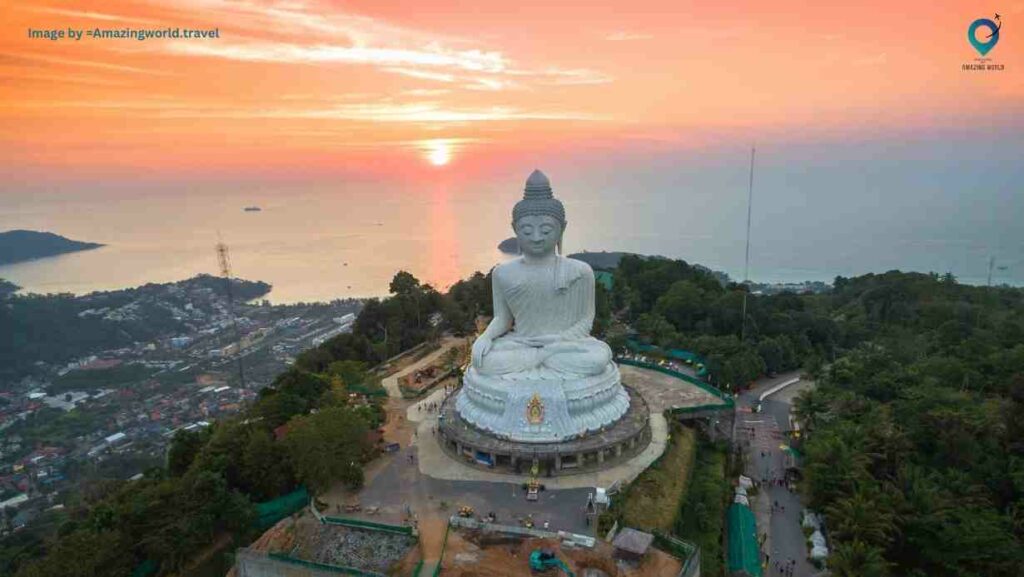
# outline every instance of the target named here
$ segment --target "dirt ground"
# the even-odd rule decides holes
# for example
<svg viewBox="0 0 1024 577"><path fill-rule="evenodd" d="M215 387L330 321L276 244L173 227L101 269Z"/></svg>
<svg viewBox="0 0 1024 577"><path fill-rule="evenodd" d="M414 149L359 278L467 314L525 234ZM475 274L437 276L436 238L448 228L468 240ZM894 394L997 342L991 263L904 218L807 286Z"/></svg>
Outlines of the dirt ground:
<svg viewBox="0 0 1024 577"><path fill-rule="evenodd" d="M486 535L476 532L453 529L449 536L443 564L443 574L447 577L528 577L535 574L529 569L529 557L534 548L550 548L579 576L586 568L599 569L610 577L675 577L683 566L679 560L667 554L652 548L637 568L617 563L612 557L612 546L600 541L595 549L577 548L570 549L561 547L557 540L504 538L496 535ZM561 577L553 571L548 571L552 577Z"/></svg>

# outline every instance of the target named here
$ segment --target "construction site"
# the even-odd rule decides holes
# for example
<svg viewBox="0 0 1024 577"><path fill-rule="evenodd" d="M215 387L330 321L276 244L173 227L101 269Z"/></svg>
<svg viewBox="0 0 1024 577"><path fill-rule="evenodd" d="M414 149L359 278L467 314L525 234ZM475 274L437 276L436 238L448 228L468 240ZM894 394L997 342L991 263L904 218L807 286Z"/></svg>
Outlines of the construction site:
<svg viewBox="0 0 1024 577"><path fill-rule="evenodd" d="M681 542L664 541L659 544L668 549L675 549L674 554L656 547L654 535L626 529L614 536L611 542L582 535L532 530L478 522L466 519L452 518L440 567L443 575L457 577L524 577L537 575L591 577L691 577L699 575L699 559L694 549Z"/></svg>
<svg viewBox="0 0 1024 577"><path fill-rule="evenodd" d="M227 577L316 577L341 574L381 577L385 576L520 577L546 575L556 577L699 577L699 552L689 544L663 536L657 536L627 528L617 532L610 542L585 535L496 524L470 517L451 516L447 526L431 525L424 536L410 526L398 526L346 518L325 517L307 509L281 521L250 546L236 552L237 564ZM441 552L438 562L424 563L424 552L428 549Z"/></svg>
<svg viewBox="0 0 1024 577"><path fill-rule="evenodd" d="M362 522L358 520L323 517L312 513L310 508L279 522L248 547L238 551L236 555L237 562L229 577L311 576L343 573L369 576L413 575L421 561L418 536L410 527Z"/></svg>

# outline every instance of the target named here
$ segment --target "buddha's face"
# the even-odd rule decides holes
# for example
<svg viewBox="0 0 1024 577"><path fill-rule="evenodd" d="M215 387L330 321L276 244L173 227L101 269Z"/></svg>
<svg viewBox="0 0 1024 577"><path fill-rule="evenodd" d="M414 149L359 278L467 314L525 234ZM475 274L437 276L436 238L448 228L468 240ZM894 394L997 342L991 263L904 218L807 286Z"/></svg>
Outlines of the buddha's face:
<svg viewBox="0 0 1024 577"><path fill-rule="evenodd" d="M545 215L530 215L520 218L515 224L515 232L521 249L524 254L532 256L541 256L553 253L562 233L560 223L555 218Z"/></svg>

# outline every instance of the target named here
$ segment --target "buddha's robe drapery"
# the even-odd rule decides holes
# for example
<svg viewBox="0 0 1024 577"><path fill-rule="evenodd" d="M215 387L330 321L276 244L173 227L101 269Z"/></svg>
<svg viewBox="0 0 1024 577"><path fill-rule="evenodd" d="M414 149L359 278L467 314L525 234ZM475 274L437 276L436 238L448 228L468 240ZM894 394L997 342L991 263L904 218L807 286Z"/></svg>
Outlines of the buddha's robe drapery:
<svg viewBox="0 0 1024 577"><path fill-rule="evenodd" d="M492 289L495 314L506 314L515 320L511 331L494 339L491 349L476 368L483 375L511 375L543 367L568 375L596 375L605 370L612 357L612 352L606 344L590 336L595 313L595 281L592 269L585 263L557 255L552 265L528 263L520 258L495 267L492 277Z"/></svg>

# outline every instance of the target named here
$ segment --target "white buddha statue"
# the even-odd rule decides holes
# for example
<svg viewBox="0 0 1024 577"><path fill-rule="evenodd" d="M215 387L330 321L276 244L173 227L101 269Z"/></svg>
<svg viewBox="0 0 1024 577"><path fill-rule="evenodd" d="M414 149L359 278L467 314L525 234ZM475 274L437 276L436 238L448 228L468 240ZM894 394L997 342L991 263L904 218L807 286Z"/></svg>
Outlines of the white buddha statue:
<svg viewBox="0 0 1024 577"><path fill-rule="evenodd" d="M478 427L516 440L546 442L577 436L611 424L628 410L628 395L622 387L610 347L590 335L595 314L595 277L589 264L559 255L566 223L564 205L554 197L547 176L535 170L527 180L524 197L513 209L512 222L523 256L495 266L492 276L494 318L472 346L472 362L456 405L462 417Z"/></svg>

